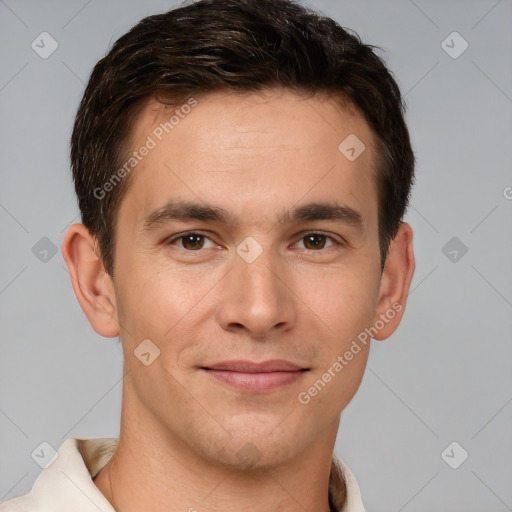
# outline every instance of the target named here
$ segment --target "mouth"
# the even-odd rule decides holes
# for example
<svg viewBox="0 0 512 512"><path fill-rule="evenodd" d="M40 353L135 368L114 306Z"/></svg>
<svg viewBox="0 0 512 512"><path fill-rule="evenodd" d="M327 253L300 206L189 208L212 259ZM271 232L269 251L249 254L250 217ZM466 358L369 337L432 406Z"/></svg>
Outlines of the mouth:
<svg viewBox="0 0 512 512"><path fill-rule="evenodd" d="M240 361L231 361L223 362L212 365L202 367L200 369L216 380L224 383L241 391L253 393L262 393L272 391L293 383L300 379L306 372L310 371L309 368L302 368L288 361L282 360L271 360L262 362Z"/></svg>

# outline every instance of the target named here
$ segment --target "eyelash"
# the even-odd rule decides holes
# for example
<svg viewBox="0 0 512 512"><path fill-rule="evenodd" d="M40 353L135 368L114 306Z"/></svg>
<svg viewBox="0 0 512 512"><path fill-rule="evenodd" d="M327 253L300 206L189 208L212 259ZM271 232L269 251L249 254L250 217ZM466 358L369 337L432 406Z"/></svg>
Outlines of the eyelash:
<svg viewBox="0 0 512 512"><path fill-rule="evenodd" d="M335 245L341 246L345 246L345 243L336 239L332 235L319 231L309 231L302 234L298 241L301 241L308 236L317 235L323 236L327 239L331 240L332 244L326 248L316 250L312 249L304 249L310 252L322 252L327 250ZM192 231L180 234L169 239L164 243L167 245L175 245L174 242L181 240L189 236L194 235L198 235L215 243L210 237L200 232ZM176 246L180 249L189 253L199 253L205 249L190 250L182 247Z"/></svg>

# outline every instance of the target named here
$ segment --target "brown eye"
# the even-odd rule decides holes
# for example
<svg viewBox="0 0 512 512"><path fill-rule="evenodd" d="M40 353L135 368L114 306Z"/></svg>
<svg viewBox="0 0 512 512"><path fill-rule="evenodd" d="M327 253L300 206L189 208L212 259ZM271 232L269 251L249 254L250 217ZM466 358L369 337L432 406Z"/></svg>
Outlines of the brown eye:
<svg viewBox="0 0 512 512"><path fill-rule="evenodd" d="M328 249L332 246L336 245L340 246L343 245L342 243L337 241L334 237L320 232L309 232L296 243L304 245L298 248L305 249L311 251L320 252L324 249Z"/></svg>
<svg viewBox="0 0 512 512"><path fill-rule="evenodd" d="M304 242L304 246L308 249L313 250L318 249L322 249L325 247L328 236L321 234L309 234L302 238Z"/></svg>
<svg viewBox="0 0 512 512"><path fill-rule="evenodd" d="M195 250L202 249L204 244L204 238L202 235L194 234L189 234L191 235L186 235L180 238L182 241L183 248L190 250Z"/></svg>
<svg viewBox="0 0 512 512"><path fill-rule="evenodd" d="M216 246L208 237L199 233L190 232L190 233L183 234L172 239L167 242L170 245L176 245L180 248L189 251L199 251L208 248Z"/></svg>

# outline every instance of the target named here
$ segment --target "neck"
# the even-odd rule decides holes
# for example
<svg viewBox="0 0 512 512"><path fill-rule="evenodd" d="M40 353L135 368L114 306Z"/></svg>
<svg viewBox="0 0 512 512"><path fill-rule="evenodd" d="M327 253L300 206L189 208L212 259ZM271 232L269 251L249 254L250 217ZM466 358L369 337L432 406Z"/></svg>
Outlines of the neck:
<svg viewBox="0 0 512 512"><path fill-rule="evenodd" d="M144 452L140 443L135 450L122 441L121 436L115 454L93 481L117 512L134 512L143 509L159 512L167 512L169 508L186 511L210 512L235 508L241 512L259 510L286 512L302 512L306 510L329 512L328 489L330 469L330 462L319 469L318 459L313 463L306 453L301 461L295 461L283 467L251 472L238 472L213 468L206 463L202 468L185 466L172 457L153 458L154 447L150 447Z"/></svg>
<svg viewBox="0 0 512 512"><path fill-rule="evenodd" d="M93 481L117 512L134 512L144 510L155 512L166 512L170 509L194 512L209 512L232 509L242 512L260 510L271 512L302 512L306 510L329 512L329 481L331 469L331 460L338 428L339 420L330 425L320 438L290 459L283 456L279 464L239 468L227 466L216 460L208 460L185 442L172 434L148 414L129 414L129 409L123 401L120 436L115 453Z"/></svg>

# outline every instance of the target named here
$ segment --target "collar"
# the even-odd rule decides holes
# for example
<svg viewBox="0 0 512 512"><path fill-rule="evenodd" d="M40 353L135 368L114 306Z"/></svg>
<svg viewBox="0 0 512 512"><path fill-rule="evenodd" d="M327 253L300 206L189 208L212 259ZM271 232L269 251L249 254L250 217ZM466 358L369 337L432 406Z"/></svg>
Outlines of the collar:
<svg viewBox="0 0 512 512"><path fill-rule="evenodd" d="M115 512L113 507L95 485L93 479L112 457L118 442L118 438L68 438L61 445L53 462L39 474L28 494L10 499L0 505L0 512L20 512L28 510L32 512L41 512L49 510L53 512L66 512L71 508L78 512ZM356 479L349 469L337 455L333 454L329 487L329 501L332 512L365 512Z"/></svg>

